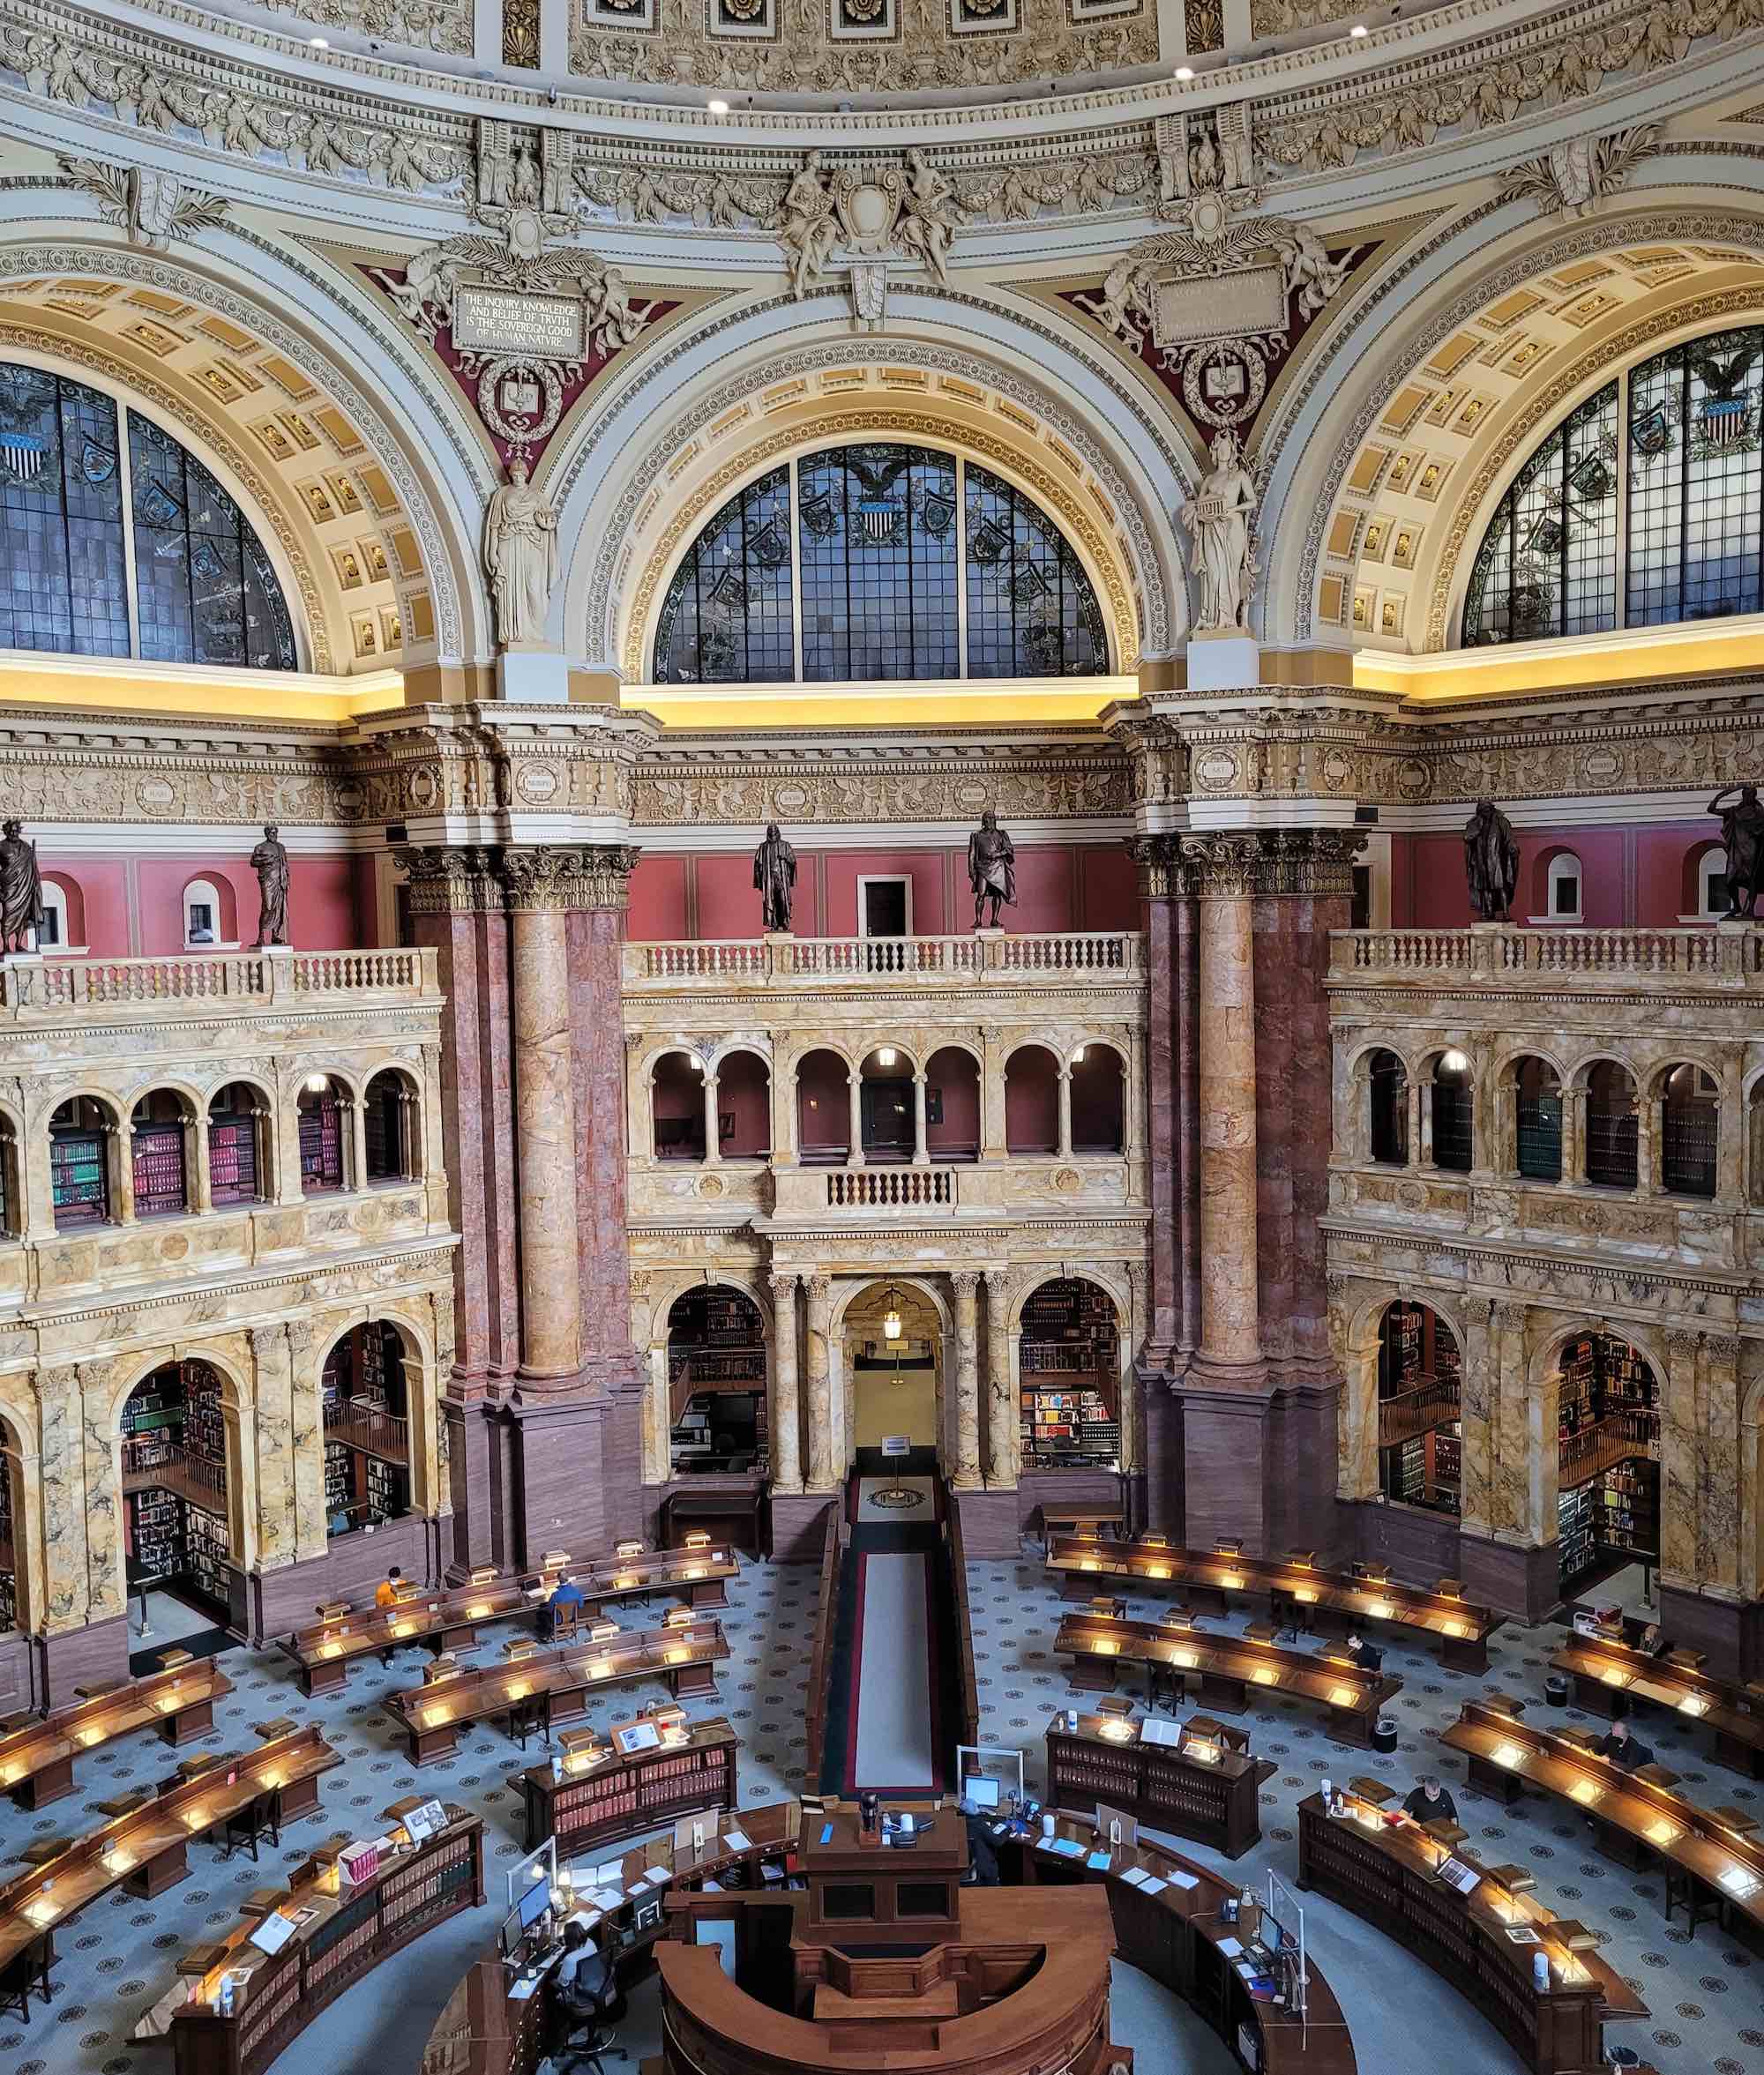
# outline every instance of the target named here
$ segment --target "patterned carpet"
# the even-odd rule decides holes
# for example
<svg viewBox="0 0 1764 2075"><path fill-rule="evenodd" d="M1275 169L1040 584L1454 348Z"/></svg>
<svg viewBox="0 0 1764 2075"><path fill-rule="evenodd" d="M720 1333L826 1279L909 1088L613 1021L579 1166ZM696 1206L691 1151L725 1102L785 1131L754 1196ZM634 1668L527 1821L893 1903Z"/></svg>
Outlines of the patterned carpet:
<svg viewBox="0 0 1764 2075"><path fill-rule="evenodd" d="M348 1762L322 1783L323 1813L287 1832L279 1857L291 1866L330 1831L368 1827L385 1803L419 1784L483 1811L490 1902L394 1958L324 2013L280 2064L344 2075L413 2075L433 2019L468 1960L490 1941L500 1915L501 1872L519 1854L520 1753L498 1729L476 1730L450 1763L413 1773L377 1702L383 1692L417 1683L422 1653L412 1649L390 1670L358 1665L343 1693L305 1702L280 1655L235 1651L223 1661L238 1690L220 1711L214 1748L250 1747L251 1722L281 1712L319 1721ZM1461 1816L1477 1844L1536 1863L1541 1898L1607 1933L1606 1956L1641 1989L1653 2018L1609 2032L1671 2075L1764 2075L1764 1964L1707 1924L1692 1938L1661 1918L1659 1881L1598 1859L1576 1825L1536 1798L1509 1812L1460 1794ZM151 1903L117 1895L63 1929L54 2004L34 2004L28 2024L0 2015L0 2075L153 2075L168 2056L126 2049L135 2016L165 1988L178 1952L231 1923L245 1894L273 1882L275 1853L225 1865L213 1847L192 1847L191 1877ZM1349 2012L1362 2075L1412 2065L1416 2038L1426 2037L1431 2075L1517 2075L1517 2058L1443 1982L1348 1914L1312 1898L1306 1914L1311 1948ZM722 1707L743 1733L742 1799L751 1806L796 1790L802 1775L805 1676L815 1616L815 1568L744 1565L723 1620L734 1655L721 1675ZM983 1740L1023 1749L1032 1791L1041 1790L1045 1721L1065 1698L1065 1680L1048 1651L1059 1603L1035 1560L969 1566ZM1405 1781L1465 1697L1501 1687L1540 1700L1553 1630L1498 1638L1486 1677L1445 1673L1431 1656L1394 1647L1386 1662L1407 1682L1393 1709L1404 1726L1401 1750L1364 1767ZM1297 1870L1292 1806L1344 1759L1297 1704L1277 1703L1255 1716L1255 1749L1284 1763L1265 1792L1264 1847L1238 1864L1246 1878L1272 1865L1289 1877ZM34 1816L0 1800L0 1850L7 1878L32 1840L79 1833L103 1820L96 1803L168 1770L165 1746L139 1735L79 1760L77 1794ZM1135 2046L1140 2075L1213 2075L1237 2064L1198 2027L1172 2027L1162 1995L1118 1969L1117 2037ZM1764 1793L1705 1757L1699 1733L1653 1717L1645 1734L1695 1797L1748 1805ZM654 1987L632 1998L629 2070L653 2047ZM590 1718L603 1728L663 1693L660 1685L606 1695ZM1449 1761L1439 1768L1458 1792L1462 1766Z"/></svg>

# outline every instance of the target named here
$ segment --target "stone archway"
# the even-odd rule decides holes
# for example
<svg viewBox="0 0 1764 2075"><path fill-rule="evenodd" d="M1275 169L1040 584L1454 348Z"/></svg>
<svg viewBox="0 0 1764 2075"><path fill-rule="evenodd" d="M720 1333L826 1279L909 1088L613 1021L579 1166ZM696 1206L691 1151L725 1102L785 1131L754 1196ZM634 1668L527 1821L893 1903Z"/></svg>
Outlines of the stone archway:
<svg viewBox="0 0 1764 2075"><path fill-rule="evenodd" d="M841 1363L849 1404L846 1458L851 1463L860 1450L880 1449L888 1437L904 1437L913 1447L945 1450L943 1368L945 1344L940 1311L929 1295L908 1280L872 1281L859 1288L844 1308L841 1324Z"/></svg>

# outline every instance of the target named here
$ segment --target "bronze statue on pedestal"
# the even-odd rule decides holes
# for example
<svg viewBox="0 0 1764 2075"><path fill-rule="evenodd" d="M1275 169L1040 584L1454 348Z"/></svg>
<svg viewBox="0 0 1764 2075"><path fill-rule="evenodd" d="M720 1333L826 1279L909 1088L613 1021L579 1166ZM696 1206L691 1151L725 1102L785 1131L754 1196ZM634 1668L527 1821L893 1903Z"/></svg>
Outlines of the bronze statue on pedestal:
<svg viewBox="0 0 1764 2075"><path fill-rule="evenodd" d="M1730 901L1723 919L1754 919L1755 903L1764 886L1764 803L1760 803L1755 785L1748 784L1723 789L1710 801L1708 811L1720 815L1726 862L1725 875Z"/></svg>
<svg viewBox="0 0 1764 2075"><path fill-rule="evenodd" d="M1491 799L1478 800L1475 813L1465 827L1464 837L1467 877L1471 904L1482 922L1512 922L1511 906L1518 878L1519 848L1510 821Z"/></svg>
<svg viewBox="0 0 1764 2075"><path fill-rule="evenodd" d="M769 823L753 860L753 884L761 895L763 929L768 933L790 933L794 890L797 871L796 853L775 823Z"/></svg>
<svg viewBox="0 0 1764 2075"><path fill-rule="evenodd" d="M970 884L975 898L973 929L983 928L983 910L990 901L991 913L984 927L999 928L1001 905L1016 905L1014 847L1007 832L998 827L995 812L989 810L983 812L981 828L970 834L968 858Z"/></svg>

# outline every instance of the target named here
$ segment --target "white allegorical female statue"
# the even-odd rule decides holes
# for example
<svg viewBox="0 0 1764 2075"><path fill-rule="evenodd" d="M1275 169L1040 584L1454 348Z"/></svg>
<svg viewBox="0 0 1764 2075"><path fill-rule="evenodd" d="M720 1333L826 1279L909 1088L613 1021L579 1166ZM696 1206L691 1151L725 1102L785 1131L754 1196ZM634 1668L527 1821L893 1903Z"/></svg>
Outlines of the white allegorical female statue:
<svg viewBox="0 0 1764 2075"><path fill-rule="evenodd" d="M1245 626L1253 577L1250 528L1256 496L1253 481L1242 463L1236 433L1226 428L1215 435L1210 449L1214 467L1201 480L1194 497L1177 508L1177 515L1192 534L1191 571L1200 578L1200 608L1195 623L1198 631L1230 630Z"/></svg>
<svg viewBox="0 0 1764 2075"><path fill-rule="evenodd" d="M499 638L505 647L543 643L549 601L559 576L557 514L548 500L529 484L527 463L517 456L508 463L509 481L494 493L487 509L483 538L483 562L491 584Z"/></svg>

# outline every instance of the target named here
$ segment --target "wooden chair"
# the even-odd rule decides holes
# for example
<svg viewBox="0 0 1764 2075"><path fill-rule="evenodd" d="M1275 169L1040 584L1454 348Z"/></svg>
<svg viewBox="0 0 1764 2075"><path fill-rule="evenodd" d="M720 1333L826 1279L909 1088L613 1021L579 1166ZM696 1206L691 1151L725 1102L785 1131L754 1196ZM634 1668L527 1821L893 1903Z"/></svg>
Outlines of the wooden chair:
<svg viewBox="0 0 1764 2075"><path fill-rule="evenodd" d="M237 1850L248 1849L254 1864L258 1862L258 1843L266 1835L273 1845L279 1847L281 1819L280 1795L279 1789L261 1791L243 1807L225 1817L222 1859L230 1859Z"/></svg>
<svg viewBox="0 0 1764 2075"><path fill-rule="evenodd" d="M32 1939L0 1972L0 2011L10 2010L16 2004L20 2019L28 2022L30 2015L30 1997L34 1989L47 2004L56 1991L49 1977L54 1957L51 1935L46 1930Z"/></svg>

